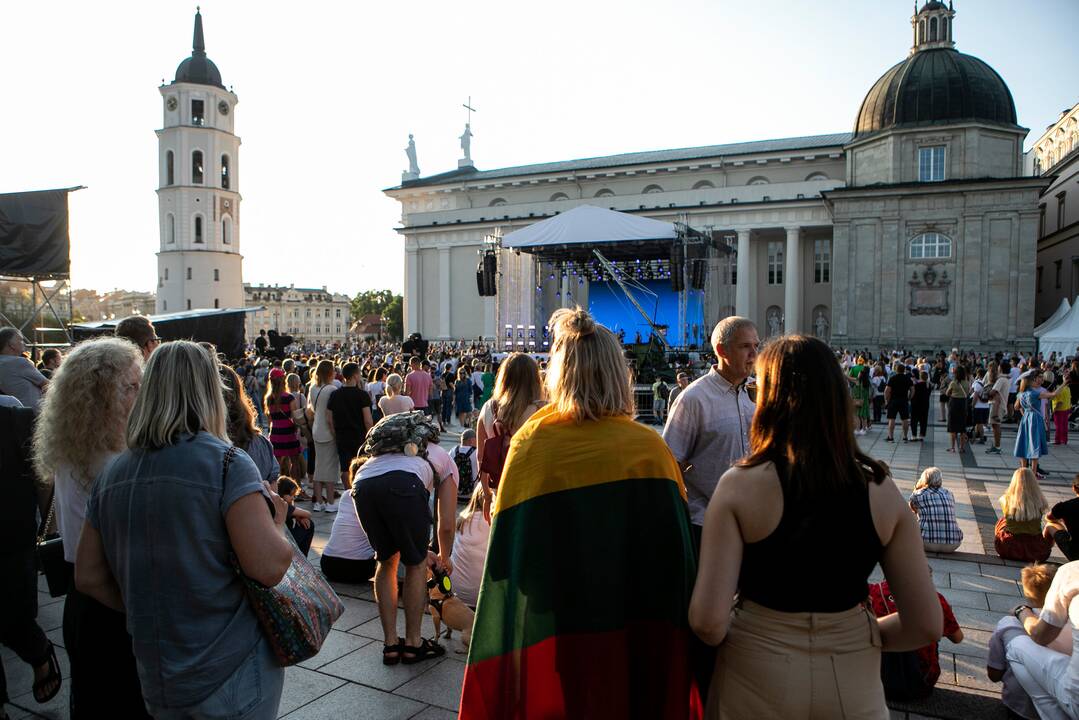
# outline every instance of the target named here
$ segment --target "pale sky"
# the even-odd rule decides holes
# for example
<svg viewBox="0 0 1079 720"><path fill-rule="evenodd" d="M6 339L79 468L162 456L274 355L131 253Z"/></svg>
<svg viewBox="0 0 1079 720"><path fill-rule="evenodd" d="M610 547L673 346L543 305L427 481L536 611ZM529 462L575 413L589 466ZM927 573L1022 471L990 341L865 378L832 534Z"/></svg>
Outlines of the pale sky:
<svg viewBox="0 0 1079 720"><path fill-rule="evenodd" d="M400 182L408 133L415 135L421 172L426 175L455 169L465 114L461 104L471 95L474 107L472 157L480 169L636 151L849 131L864 94L884 71L905 57L911 43L911 0L781 0L506 2L250 2L207 0L202 3L207 52L239 97L235 118L240 147L244 281L319 286L340 292L404 287L399 205L380 191ZM190 52L195 2L117 0L106 3L64 2L5 2L0 50L4 94L0 125L0 192L87 185L71 197L72 280L77 288L153 290L159 244L156 135L163 119L158 83L172 81L176 67ZM956 47L991 64L1011 87L1028 147L1079 95L1073 79L1079 56L1073 35L1079 24L1079 3L1074 0L956 0Z"/></svg>

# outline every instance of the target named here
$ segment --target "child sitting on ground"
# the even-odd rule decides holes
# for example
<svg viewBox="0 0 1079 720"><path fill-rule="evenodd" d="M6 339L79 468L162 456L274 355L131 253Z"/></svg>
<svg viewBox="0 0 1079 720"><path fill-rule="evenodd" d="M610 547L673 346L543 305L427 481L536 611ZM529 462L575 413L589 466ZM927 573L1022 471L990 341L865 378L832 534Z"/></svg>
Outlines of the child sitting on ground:
<svg viewBox="0 0 1079 720"><path fill-rule="evenodd" d="M287 476L281 476L278 480L277 493L287 504L287 515L286 524L301 553L306 557L310 549L314 534L314 524L310 513L295 506L295 500L300 491L300 487L297 481Z"/></svg>
<svg viewBox="0 0 1079 720"><path fill-rule="evenodd" d="M470 608L476 608L481 581L483 577L490 529L490 525L483 515L484 488L481 483L476 483L468 505L460 514L457 521L453 555L454 569L452 577L454 593Z"/></svg>

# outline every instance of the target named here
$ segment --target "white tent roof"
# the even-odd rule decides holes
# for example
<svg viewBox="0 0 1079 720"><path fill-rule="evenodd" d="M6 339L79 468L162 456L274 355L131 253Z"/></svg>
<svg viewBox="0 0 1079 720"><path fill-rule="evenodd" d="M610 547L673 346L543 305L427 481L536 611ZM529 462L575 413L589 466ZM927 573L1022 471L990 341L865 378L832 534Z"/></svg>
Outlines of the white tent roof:
<svg viewBox="0 0 1079 720"><path fill-rule="evenodd" d="M1047 357L1054 352L1060 357L1076 356L1079 345L1079 302L1073 304L1065 316L1058 320L1057 324L1050 328L1041 335L1038 342L1038 349Z"/></svg>
<svg viewBox="0 0 1079 720"><path fill-rule="evenodd" d="M675 239L676 232L673 224L588 205L582 205L514 232L503 237L501 246L509 248L537 247L587 243L620 242Z"/></svg>
<svg viewBox="0 0 1079 720"><path fill-rule="evenodd" d="M1043 323L1033 330L1034 337L1039 338L1058 324L1068 313L1071 306L1067 298L1063 298L1060 305L1054 313Z"/></svg>

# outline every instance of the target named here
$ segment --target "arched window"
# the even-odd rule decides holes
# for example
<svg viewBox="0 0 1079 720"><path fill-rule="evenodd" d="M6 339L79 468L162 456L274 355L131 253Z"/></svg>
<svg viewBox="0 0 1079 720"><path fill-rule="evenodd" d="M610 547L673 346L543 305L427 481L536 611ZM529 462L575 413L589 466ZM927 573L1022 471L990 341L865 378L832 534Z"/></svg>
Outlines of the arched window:
<svg viewBox="0 0 1079 720"><path fill-rule="evenodd" d="M194 243L199 244L203 243L203 219L201 215L196 215L194 219Z"/></svg>
<svg viewBox="0 0 1079 720"><path fill-rule="evenodd" d="M172 214L168 214L166 218L166 241L169 245L175 243L175 219Z"/></svg>
<svg viewBox="0 0 1079 720"><path fill-rule="evenodd" d="M929 40L932 42L938 40L938 21L936 17L932 17L930 21Z"/></svg>
<svg viewBox="0 0 1079 720"><path fill-rule="evenodd" d="M203 184L204 180L203 179L204 174L203 169L203 155L202 151L197 150L192 152L192 184Z"/></svg>
<svg viewBox="0 0 1079 720"><path fill-rule="evenodd" d="M926 24L924 19L919 22L918 42L919 44L926 41Z"/></svg>
<svg viewBox="0 0 1079 720"><path fill-rule="evenodd" d="M214 268L213 273L213 279L215 282L220 280L219 270L218 268Z"/></svg>
<svg viewBox="0 0 1079 720"><path fill-rule="evenodd" d="M507 201L503 198L494 198L489 204L490 207L499 206L507 205Z"/></svg>
<svg viewBox="0 0 1079 720"><path fill-rule="evenodd" d="M222 219L222 240L223 244L231 244L231 222L230 218L226 217Z"/></svg>
<svg viewBox="0 0 1079 720"><path fill-rule="evenodd" d="M822 172L813 172L805 178L805 182L824 180L829 180L828 176Z"/></svg>
<svg viewBox="0 0 1079 720"><path fill-rule="evenodd" d="M614 192L609 189L604 188L600 190L595 193L594 197L598 198L601 197L614 197Z"/></svg>
<svg viewBox="0 0 1079 720"><path fill-rule="evenodd" d="M175 172L174 174L174 154L172 150L168 150L166 154L166 186L172 186L174 183Z"/></svg>
<svg viewBox="0 0 1079 720"><path fill-rule="evenodd" d="M569 198L567 194L562 192L557 192L551 196L549 201L552 202L560 201L564 200L568 200Z"/></svg>
<svg viewBox="0 0 1079 720"><path fill-rule="evenodd" d="M168 276L169 274L167 266L165 269L164 267L164 280L167 281L168 281Z"/></svg>
<svg viewBox="0 0 1079 720"><path fill-rule="evenodd" d="M915 236L910 243L910 259L946 259L952 257L952 240L946 236L935 232L928 232Z"/></svg>
<svg viewBox="0 0 1079 720"><path fill-rule="evenodd" d="M221 166L220 175L221 187L224 189L230 189L230 172L229 155L221 155Z"/></svg>
<svg viewBox="0 0 1079 720"><path fill-rule="evenodd" d="M648 194L659 193L663 192L663 188L656 184L652 184L645 187L642 194Z"/></svg>
<svg viewBox="0 0 1079 720"><path fill-rule="evenodd" d="M714 189L715 187L714 183L708 180L701 180L693 185L693 190L706 189Z"/></svg>
<svg viewBox="0 0 1079 720"><path fill-rule="evenodd" d="M186 271L186 279L191 281L192 277L192 268L187 266Z"/></svg>
<svg viewBox="0 0 1079 720"><path fill-rule="evenodd" d="M940 35L942 40L946 41L950 39L949 33L950 29L948 18L941 18L941 30Z"/></svg>
<svg viewBox="0 0 1079 720"><path fill-rule="evenodd" d="M764 185L769 184L769 180L763 176L758 176L751 178L747 184L750 185Z"/></svg>

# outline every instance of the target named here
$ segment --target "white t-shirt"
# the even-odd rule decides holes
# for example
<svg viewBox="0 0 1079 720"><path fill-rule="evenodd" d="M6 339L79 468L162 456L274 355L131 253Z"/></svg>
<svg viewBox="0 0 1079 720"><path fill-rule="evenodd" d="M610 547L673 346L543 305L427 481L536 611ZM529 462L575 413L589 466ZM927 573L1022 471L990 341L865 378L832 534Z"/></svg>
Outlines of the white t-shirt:
<svg viewBox="0 0 1079 720"><path fill-rule="evenodd" d="M323 550L323 555L352 560L367 560L373 558L375 554L368 538L360 523L355 507L351 492L345 492L341 497L338 510L335 516L331 530L330 537Z"/></svg>
<svg viewBox="0 0 1079 720"><path fill-rule="evenodd" d="M481 512L476 512L455 537L452 559L454 568L451 578L453 592L467 605L474 608L477 604L480 585L482 581L490 531L490 526Z"/></svg>
<svg viewBox="0 0 1079 720"><path fill-rule="evenodd" d="M975 379L972 384L971 389L971 396L974 400L974 407L978 409L989 408L990 404L988 400L984 401L981 398L982 391L985 389L985 385L981 379Z"/></svg>
<svg viewBox="0 0 1079 720"><path fill-rule="evenodd" d="M484 386L483 379L483 372L478 370L471 373L471 380L474 386L482 391Z"/></svg>
<svg viewBox="0 0 1079 720"><path fill-rule="evenodd" d="M74 475L70 466L62 464L57 467L54 478L55 496L55 509L58 529L63 540L64 558L69 563L75 564L79 541L85 520L87 502L89 498L93 480L97 473L93 475L85 486ZM105 467L118 454L110 453L100 467Z"/></svg>
<svg viewBox="0 0 1079 720"><path fill-rule="evenodd" d="M388 416L404 412L410 412L414 407L414 402L411 397L403 395L398 395L392 396L384 395L378 402L379 409L383 412L384 416Z"/></svg>
<svg viewBox="0 0 1079 720"><path fill-rule="evenodd" d="M329 428L327 417L329 412L327 408L329 400L337 388L331 384L313 387L310 392L310 400L314 416L312 427L312 436L315 441L321 443L333 442L334 437Z"/></svg>
<svg viewBox="0 0 1079 720"><path fill-rule="evenodd" d="M454 488L454 494L459 483L459 472L455 462L447 451L438 445L430 442L427 447L428 457L432 464L438 470L440 482L444 482L448 480L452 481Z"/></svg>
<svg viewBox="0 0 1079 720"><path fill-rule="evenodd" d="M1040 614L1040 619L1051 626L1062 628L1062 632L1072 631L1072 652L1067 672L1061 686L1066 689L1073 698L1079 698L1079 561L1074 561L1061 565L1053 579Z"/></svg>
<svg viewBox="0 0 1079 720"><path fill-rule="evenodd" d="M373 457L360 468L358 475L358 481L396 471L410 472L417 475L428 491L432 490L434 477L431 464L421 457L393 453Z"/></svg>
<svg viewBox="0 0 1079 720"><path fill-rule="evenodd" d="M1014 394L1018 392L1020 381L1021 372L1018 367L1012 367L1009 371L1009 375L1010 383L1009 392Z"/></svg>

